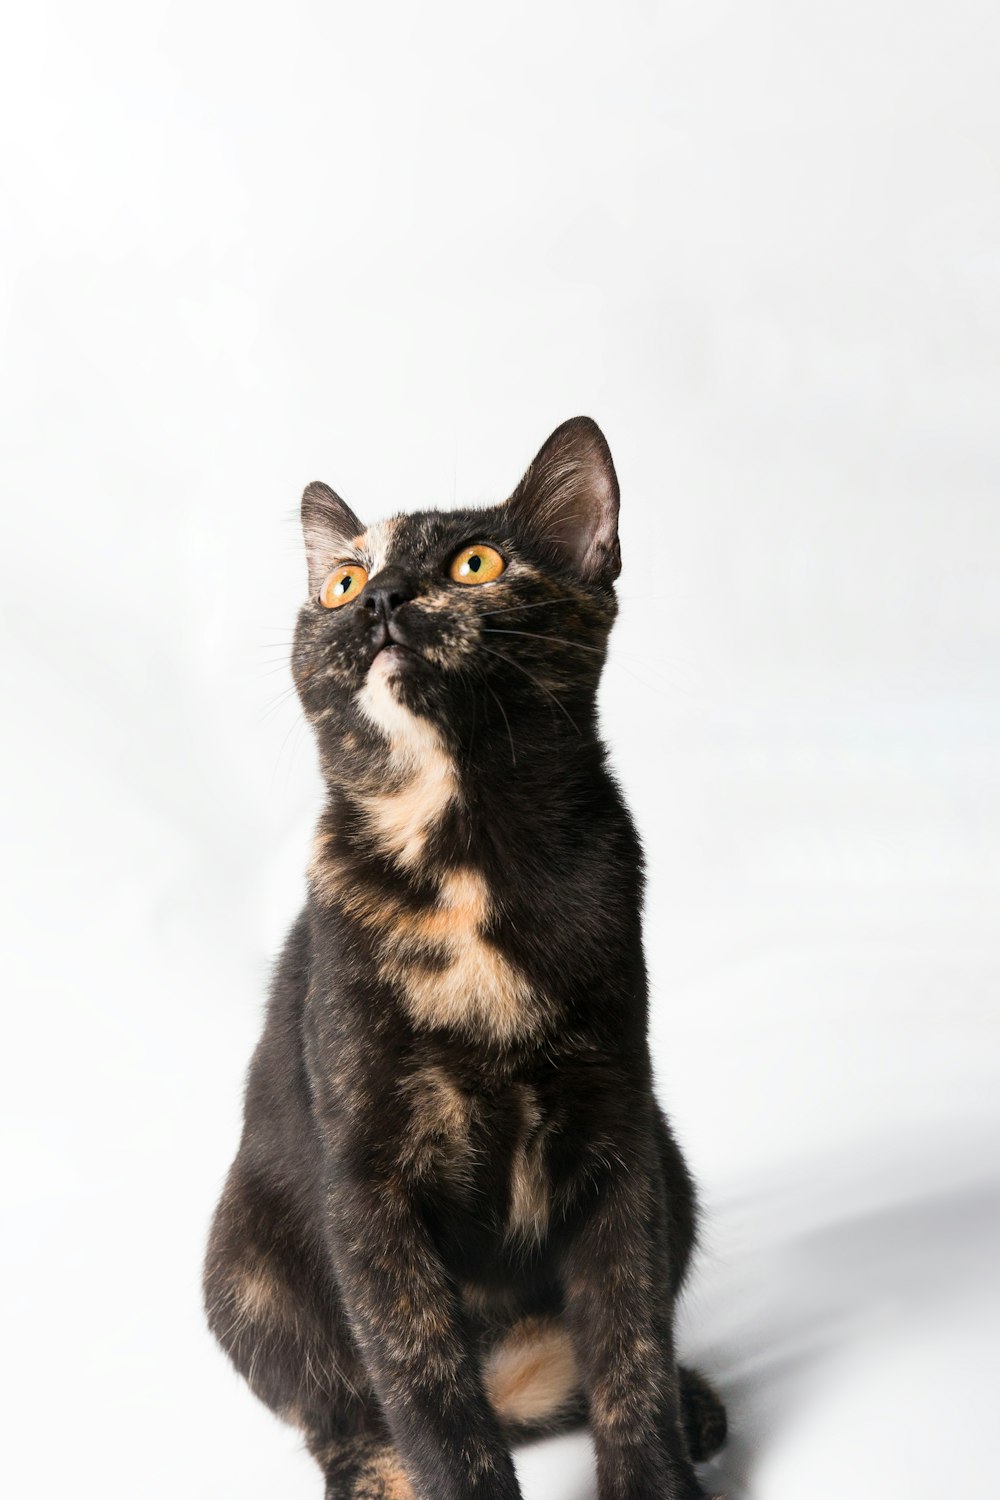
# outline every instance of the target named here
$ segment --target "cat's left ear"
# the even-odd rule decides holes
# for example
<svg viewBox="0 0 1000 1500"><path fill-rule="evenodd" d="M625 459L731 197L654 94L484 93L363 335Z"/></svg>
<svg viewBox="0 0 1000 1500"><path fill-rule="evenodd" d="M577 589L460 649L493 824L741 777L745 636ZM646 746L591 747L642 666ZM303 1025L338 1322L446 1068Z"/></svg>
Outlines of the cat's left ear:
<svg viewBox="0 0 1000 1500"><path fill-rule="evenodd" d="M330 487L319 481L314 481L307 486L302 496L301 517L307 560L310 595L315 597L328 574L336 563L350 557L354 550L352 543L366 529L346 504Z"/></svg>
<svg viewBox="0 0 1000 1500"><path fill-rule="evenodd" d="M519 521L543 545L572 566L585 580L610 585L620 572L621 564L618 536L619 486L609 447L599 426L589 417L576 417L562 424L548 438L507 503Z"/></svg>

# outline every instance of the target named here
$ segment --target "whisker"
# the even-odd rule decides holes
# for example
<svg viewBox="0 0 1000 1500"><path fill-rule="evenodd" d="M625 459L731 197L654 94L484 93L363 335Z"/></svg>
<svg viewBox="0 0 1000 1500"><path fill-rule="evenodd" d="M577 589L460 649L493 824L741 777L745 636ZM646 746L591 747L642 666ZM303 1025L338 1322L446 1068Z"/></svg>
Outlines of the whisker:
<svg viewBox="0 0 1000 1500"><path fill-rule="evenodd" d="M512 768L516 767L516 756L513 738L509 720L501 700L484 676L484 682L487 688L500 710L505 722L511 752Z"/></svg>
<svg viewBox="0 0 1000 1500"><path fill-rule="evenodd" d="M578 735L581 731L564 706L554 694L528 670L503 653L483 646L482 649L488 654L498 658L523 673L537 688L548 696L559 708Z"/></svg>
<svg viewBox="0 0 1000 1500"><path fill-rule="evenodd" d="M491 696L499 709L504 719L510 746L512 767L516 766L516 754L510 722L502 701L492 687L484 669L473 661L468 663L467 667ZM473 742L475 737L476 709L477 699L473 697ZM489 717L487 708L487 729L489 726Z"/></svg>
<svg viewBox="0 0 1000 1500"><path fill-rule="evenodd" d="M260 678L266 678L290 670L292 664L290 660L284 660L280 662L263 668L258 674Z"/></svg>
<svg viewBox="0 0 1000 1500"><path fill-rule="evenodd" d="M630 669L628 663L631 662L652 677L654 684L662 689L683 690L683 686L661 673L649 663L641 658L622 652L615 642L611 642L607 653L579 642L556 637L540 632L519 631L500 627L484 627L483 634L506 634L522 636L539 641L547 641L594 654L607 655L644 686L648 686L634 669Z"/></svg>
<svg viewBox="0 0 1000 1500"><path fill-rule="evenodd" d="M589 647L580 642L572 641L537 632L518 631L506 628L494 627L485 627L483 634L503 634L523 636L540 641L547 641L604 656L606 652L600 648Z"/></svg>
<svg viewBox="0 0 1000 1500"><path fill-rule="evenodd" d="M292 684L272 700L261 713L261 722L265 721L272 716L287 703L290 698L297 693L296 685Z"/></svg>
<svg viewBox="0 0 1000 1500"><path fill-rule="evenodd" d="M558 597L545 600L508 606L498 609L482 611L481 617L508 612L518 612L525 610L551 606L559 604L571 604L575 601L567 597Z"/></svg>
<svg viewBox="0 0 1000 1500"><path fill-rule="evenodd" d="M296 733L305 723L305 716L300 710L293 719L281 742L271 775L271 786L273 790L280 768L283 755L287 745L289 748L289 758L286 773L285 785L286 789L294 764Z"/></svg>

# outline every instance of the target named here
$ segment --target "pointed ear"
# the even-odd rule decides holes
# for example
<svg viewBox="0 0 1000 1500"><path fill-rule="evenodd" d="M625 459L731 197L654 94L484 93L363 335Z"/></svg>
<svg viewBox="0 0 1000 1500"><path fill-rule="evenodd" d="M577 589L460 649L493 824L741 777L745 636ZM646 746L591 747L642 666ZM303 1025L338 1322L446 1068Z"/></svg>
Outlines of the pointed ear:
<svg viewBox="0 0 1000 1500"><path fill-rule="evenodd" d="M305 488L301 504L301 519L307 559L310 595L315 596L334 564L353 551L352 543L365 529L350 509L331 488L319 481L314 481Z"/></svg>
<svg viewBox="0 0 1000 1500"><path fill-rule="evenodd" d="M609 447L598 425L588 417L576 417L559 426L544 444L508 502L517 519L537 540L574 568L585 580L611 584L620 572L620 553L617 530L619 487Z"/></svg>

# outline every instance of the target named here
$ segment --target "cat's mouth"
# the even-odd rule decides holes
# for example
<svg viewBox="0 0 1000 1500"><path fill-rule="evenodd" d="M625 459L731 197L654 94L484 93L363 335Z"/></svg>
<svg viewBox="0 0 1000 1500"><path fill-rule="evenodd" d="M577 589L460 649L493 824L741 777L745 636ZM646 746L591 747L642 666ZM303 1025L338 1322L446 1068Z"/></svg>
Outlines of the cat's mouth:
<svg viewBox="0 0 1000 1500"><path fill-rule="evenodd" d="M371 624L369 632L369 639L374 654L378 654L379 651L393 645L406 646L403 634L396 620L381 614Z"/></svg>
<svg viewBox="0 0 1000 1500"><path fill-rule="evenodd" d="M370 638L372 653L369 669L378 663L382 671L394 665L402 664L406 659L417 654L409 643L405 640L397 623L391 619L382 619L373 627Z"/></svg>
<svg viewBox="0 0 1000 1500"><path fill-rule="evenodd" d="M377 649L373 658L373 665L376 660L387 663L404 660L406 657L414 655L413 649L400 642L390 641Z"/></svg>

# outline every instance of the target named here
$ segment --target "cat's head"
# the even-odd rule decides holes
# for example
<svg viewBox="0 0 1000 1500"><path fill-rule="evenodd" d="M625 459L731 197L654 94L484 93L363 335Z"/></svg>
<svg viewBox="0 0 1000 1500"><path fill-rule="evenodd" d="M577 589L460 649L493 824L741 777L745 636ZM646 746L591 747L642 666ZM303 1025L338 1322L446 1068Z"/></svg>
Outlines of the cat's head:
<svg viewBox="0 0 1000 1500"><path fill-rule="evenodd" d="M367 526L324 483L309 484L302 499L302 517L310 592L297 623L293 668L300 699L322 745L332 751L343 738L400 738L429 725L456 745L495 735L516 754L516 738L526 725L556 735L590 717L616 607L612 588L621 566L617 530L619 489L610 451L597 424L582 416L565 423L549 437L508 501L483 509L431 510L401 515Z"/></svg>

